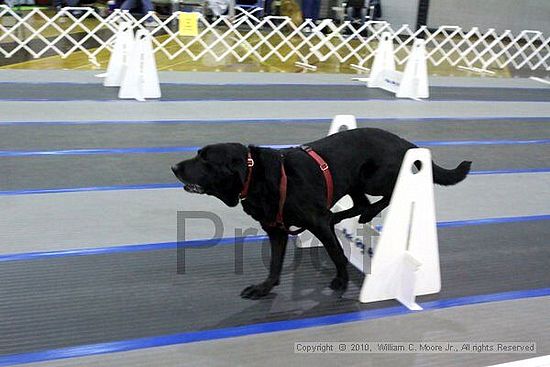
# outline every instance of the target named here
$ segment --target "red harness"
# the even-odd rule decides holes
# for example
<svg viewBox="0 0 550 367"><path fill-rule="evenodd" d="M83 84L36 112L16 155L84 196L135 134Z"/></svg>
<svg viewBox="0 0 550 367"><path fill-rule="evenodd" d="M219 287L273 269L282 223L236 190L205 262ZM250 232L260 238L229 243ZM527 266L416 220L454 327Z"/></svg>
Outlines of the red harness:
<svg viewBox="0 0 550 367"><path fill-rule="evenodd" d="M309 156L315 160L323 174L326 186L326 194L327 208L331 209L333 197L333 179L328 165L323 158L319 155L309 146L301 146L300 148L306 152ZM268 226L281 228L292 234L296 234L301 232L304 230L290 231L284 224L283 215L284 205L286 200L287 186L287 177L284 166L284 161L281 162L281 175L279 189L279 204L275 222L267 223ZM242 190L240 194L241 201L242 200L246 199L249 190L254 163L254 162L249 151L247 159L247 176Z"/></svg>

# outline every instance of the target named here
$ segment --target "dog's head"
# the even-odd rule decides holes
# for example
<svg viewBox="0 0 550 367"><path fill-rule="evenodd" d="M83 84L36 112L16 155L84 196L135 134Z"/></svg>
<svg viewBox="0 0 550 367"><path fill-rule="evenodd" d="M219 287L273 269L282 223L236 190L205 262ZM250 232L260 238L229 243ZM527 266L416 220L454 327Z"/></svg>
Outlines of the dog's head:
<svg viewBox="0 0 550 367"><path fill-rule="evenodd" d="M238 143L209 144L198 151L197 156L191 159L182 161L176 164L171 167L173 172L176 176L184 185L184 189L191 193L206 194L214 196L220 199L228 206L233 207L239 203L239 195L243 187L247 170L246 164L248 151L247 147Z"/></svg>

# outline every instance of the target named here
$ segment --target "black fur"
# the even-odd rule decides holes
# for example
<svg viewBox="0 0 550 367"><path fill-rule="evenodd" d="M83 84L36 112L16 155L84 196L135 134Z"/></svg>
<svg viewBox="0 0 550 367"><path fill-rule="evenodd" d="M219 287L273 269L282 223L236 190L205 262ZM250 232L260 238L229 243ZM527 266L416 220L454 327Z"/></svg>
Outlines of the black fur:
<svg viewBox="0 0 550 367"><path fill-rule="evenodd" d="M341 132L308 144L328 163L334 180L334 203L349 193L354 203L353 208L333 214L326 206L326 193L325 182L317 163L302 150L298 148L278 150L232 143L209 145L200 150L195 158L178 163L172 167L173 172L183 183L197 186L207 194L216 196L229 206L236 206L247 175L246 159L249 150L255 162L248 197L241 202L245 212L261 223L271 241L271 261L269 274L265 282L245 288L240 295L245 298L259 298L268 294L279 281L288 235L284 230L264 225L274 221L278 210L280 170L283 161L288 179L288 188L284 211L284 225L302 227L313 233L323 244L336 266L337 273L331 284L331 289L344 291L348 284L347 260L334 232L334 225L344 219L360 215L360 223L369 222L389 204L403 158L407 150L417 146L391 133L380 129L364 128ZM433 164L434 183L444 185L453 185L464 179L470 170L471 162L465 161L452 171ZM375 203L370 203L365 194L383 197Z"/></svg>

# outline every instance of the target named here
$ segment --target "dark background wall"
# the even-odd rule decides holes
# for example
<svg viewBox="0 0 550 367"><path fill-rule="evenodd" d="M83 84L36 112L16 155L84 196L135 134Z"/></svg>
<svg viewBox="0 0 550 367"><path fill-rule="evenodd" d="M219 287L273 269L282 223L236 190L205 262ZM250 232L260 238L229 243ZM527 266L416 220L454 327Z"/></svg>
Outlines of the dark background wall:
<svg viewBox="0 0 550 367"><path fill-rule="evenodd" d="M543 32L546 36L550 36L550 0L430 0L430 4L428 16L428 26L436 28L442 25L458 25L468 29L475 26L483 30L490 28L494 28L500 32L509 29L515 34L525 30L538 30ZM394 0L386 0L393 2Z"/></svg>
<svg viewBox="0 0 550 367"><path fill-rule="evenodd" d="M467 29L477 26L482 30L493 28L500 32L509 29L515 34L525 30L538 30L543 32L546 36L550 36L550 0L381 0L382 6L383 19L388 21L396 27L408 23L412 28L416 27L418 19L425 22L429 27L434 28L444 25L457 25ZM343 0L321 0L321 17L327 17L331 15L330 8ZM419 16L419 9L428 9L427 16Z"/></svg>

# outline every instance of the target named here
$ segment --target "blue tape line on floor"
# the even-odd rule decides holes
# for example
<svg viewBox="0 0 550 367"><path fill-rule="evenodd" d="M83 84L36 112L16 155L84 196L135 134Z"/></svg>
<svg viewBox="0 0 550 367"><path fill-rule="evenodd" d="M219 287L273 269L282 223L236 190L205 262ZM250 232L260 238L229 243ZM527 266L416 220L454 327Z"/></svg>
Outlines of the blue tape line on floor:
<svg viewBox="0 0 550 367"><path fill-rule="evenodd" d="M138 154L192 152L196 152L201 147L197 146L171 146L166 147L141 147L119 148L102 148L80 149L55 150L37 151L0 151L0 157L16 157L72 155L102 155L125 154ZM456 141L417 141L413 143L421 147L446 146L464 146L509 145L531 145L550 144L550 139L532 139L528 140L478 140ZM259 145L261 146L276 149L281 149L298 146L299 144L281 144L279 145Z"/></svg>
<svg viewBox="0 0 550 367"><path fill-rule="evenodd" d="M157 184L124 185L114 186L83 187L67 188L48 188L44 189L40 188L35 188L16 190L10 190L0 191L0 196L36 195L37 194L54 194L99 191L135 190L169 189L182 188L182 184L178 183L161 183ZM469 175L489 175L512 174L539 174L550 173L550 167L548 168L513 169L488 170L476 171L470 171Z"/></svg>
<svg viewBox="0 0 550 367"><path fill-rule="evenodd" d="M37 126L60 125L117 125L140 124L230 124L256 123L259 124L284 123L312 123L323 124L332 122L332 118L237 118L235 119L201 119L187 120L175 119L153 120L101 120L79 121L0 121L0 126ZM503 117L481 116L473 116L469 117L456 116L452 117L394 117L390 118L378 117L356 117L357 123L380 122L391 122L404 123L427 122L476 121L493 122L504 121L527 122L550 122L550 117L533 116L519 117L501 116Z"/></svg>
<svg viewBox="0 0 550 367"><path fill-rule="evenodd" d="M533 174L540 173L550 173L550 168L542 168L538 168L516 169L506 169L488 170L470 171L469 175L489 175L510 174L514 174L535 173Z"/></svg>
<svg viewBox="0 0 550 367"><path fill-rule="evenodd" d="M167 242L131 245L114 246L82 249L75 249L55 251L37 252L0 255L0 262L19 261L46 259L75 256L100 255L123 253L128 253L146 251L154 251L181 248L206 247L208 246L227 245L237 243L251 243L266 240L268 236L262 235L257 236L216 238L212 239L202 239L174 242Z"/></svg>
<svg viewBox="0 0 550 367"><path fill-rule="evenodd" d="M533 289L507 292L493 294L472 296L421 303L424 311L411 311L401 306L370 310L311 318L253 324L242 326L158 336L136 339L79 346L50 350L12 355L0 356L0 366L8 366L26 363L39 362L104 354L189 343L201 341L216 340L242 336L293 330L371 320L395 316L400 316L423 312L463 306L550 296L550 288Z"/></svg>
<svg viewBox="0 0 550 367"><path fill-rule="evenodd" d="M73 256L100 255L120 253L126 253L170 249L174 249L179 246L187 248L207 246L226 245L237 243L252 243L267 240L267 236L263 235L258 236L236 237L231 237L207 239L192 240L177 242L168 242L145 244L116 246L106 247L40 252L24 253L0 255L0 262L35 260L49 258L55 258ZM550 214L546 215L522 216L512 217L490 218L437 222L437 228L453 228L469 226L482 225L529 222L550 220ZM380 231L382 227L380 225L375 228Z"/></svg>
<svg viewBox="0 0 550 367"><path fill-rule="evenodd" d="M199 98L172 98L164 97L161 99L151 99L148 101L153 101L157 103L186 102L199 103L226 102L259 102L257 103L268 102L336 102L340 103L345 102L383 102L386 104L401 103L410 101L411 100L395 99L381 97L363 97L331 98L327 97L323 98L318 98L314 97L308 98L273 98L269 99L261 98L213 98L209 99ZM37 103L66 102L71 102L80 103L84 102L103 103L118 103L122 100L114 97L111 99L98 99L86 98L82 99L62 98L0 98L1 102L33 102ZM538 103L548 103L547 101L534 99L535 100L524 100L502 99L497 98L491 99L456 99L447 98L443 99L437 99L427 100L424 102L447 102L480 103L478 102L488 103L492 102L501 103L509 102L516 103ZM125 100L129 102L135 101L132 99Z"/></svg>
<svg viewBox="0 0 550 367"><path fill-rule="evenodd" d="M107 191L130 190L142 190L163 189L182 188L182 184L178 183L167 183L165 184L152 184L130 185L109 186L87 187L65 188L32 189L14 190L0 191L0 196L8 196L42 194L71 193L95 191Z"/></svg>

